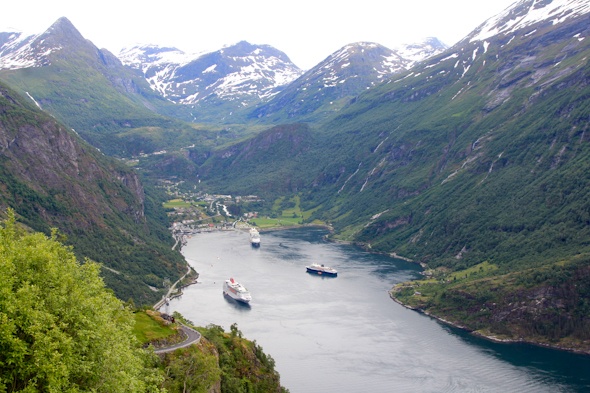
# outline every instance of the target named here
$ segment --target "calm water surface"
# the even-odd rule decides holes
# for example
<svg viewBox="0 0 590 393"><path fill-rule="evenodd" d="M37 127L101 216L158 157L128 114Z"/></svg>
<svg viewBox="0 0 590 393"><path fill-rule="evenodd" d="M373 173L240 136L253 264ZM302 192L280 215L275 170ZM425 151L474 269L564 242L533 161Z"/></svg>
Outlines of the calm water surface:
<svg viewBox="0 0 590 393"><path fill-rule="evenodd" d="M387 291L396 283L418 277L419 269L416 265L383 256L366 253L352 246L323 242L324 230L308 228L262 233L262 246L258 249L250 247L248 234L244 232L215 232L192 236L182 253L200 275L198 284L186 288L182 297L171 302L169 312L178 311L197 325L217 324L228 330L235 322L246 338L254 340L275 360L282 384L293 393L308 392L590 392L590 356L582 356L525 345L513 345L492 343L443 325L431 318L405 308L390 300ZM222 296L222 282L231 277L245 285L251 292L253 299L250 306L244 306ZM324 263L339 270L337 279L306 274L305 266L313 262Z"/></svg>

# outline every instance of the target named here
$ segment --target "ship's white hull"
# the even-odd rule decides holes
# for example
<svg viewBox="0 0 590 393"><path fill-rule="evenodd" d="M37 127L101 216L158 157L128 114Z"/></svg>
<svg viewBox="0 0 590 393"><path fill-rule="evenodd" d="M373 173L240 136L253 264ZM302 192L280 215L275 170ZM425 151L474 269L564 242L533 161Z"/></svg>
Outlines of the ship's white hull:
<svg viewBox="0 0 590 393"><path fill-rule="evenodd" d="M243 286L232 279L225 281L223 285L223 294L237 301L247 304L252 300L251 295L249 291Z"/></svg>
<svg viewBox="0 0 590 393"><path fill-rule="evenodd" d="M252 246L255 247L259 247L260 245L260 236L258 231L254 228L253 227L250 231L250 241Z"/></svg>

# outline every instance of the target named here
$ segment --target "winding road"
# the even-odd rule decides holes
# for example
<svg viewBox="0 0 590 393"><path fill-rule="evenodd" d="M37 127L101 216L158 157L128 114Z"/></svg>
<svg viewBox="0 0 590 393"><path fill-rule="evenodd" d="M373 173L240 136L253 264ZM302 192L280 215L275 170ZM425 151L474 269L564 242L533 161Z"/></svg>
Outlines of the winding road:
<svg viewBox="0 0 590 393"><path fill-rule="evenodd" d="M190 264L189 266L187 262L187 272L173 284L171 285L166 294L166 295L163 296L161 300L156 303L153 307L154 310L158 311L169 299L172 293L175 289L179 282L183 279L189 274L190 274L191 269Z"/></svg>
<svg viewBox="0 0 590 393"><path fill-rule="evenodd" d="M153 351L157 354L161 354L164 353L171 352L177 349L186 347L199 342L201 335L200 333L193 329L180 322L177 322L184 333L187 337L187 339L180 343L170 346L156 349ZM175 289L176 285L185 277L190 273L191 269L190 265L187 264L187 272L178 280L170 287L166 295L162 297L160 301L153 306L154 310L158 311L168 300L172 293Z"/></svg>
<svg viewBox="0 0 590 393"><path fill-rule="evenodd" d="M177 349L186 347L199 342L201 337L201 334L195 330L179 322L178 322L183 332L187 335L187 339L183 342L166 347L153 350L156 354L160 354L164 353L171 352Z"/></svg>

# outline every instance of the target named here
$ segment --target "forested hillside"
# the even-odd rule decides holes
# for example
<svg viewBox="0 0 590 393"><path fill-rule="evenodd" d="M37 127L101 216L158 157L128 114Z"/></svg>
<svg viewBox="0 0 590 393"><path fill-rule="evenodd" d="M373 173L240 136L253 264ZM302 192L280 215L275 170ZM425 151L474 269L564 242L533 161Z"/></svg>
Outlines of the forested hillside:
<svg viewBox="0 0 590 393"><path fill-rule="evenodd" d="M0 362L0 390L9 392L22 391L38 392L59 391L136 392L157 391L162 379L156 369L151 369L149 355L140 348L132 333L133 319L130 312L105 286L99 275L99 265L91 262L80 264L71 250L59 243L56 232L49 237L39 233L29 234L18 224L10 211L8 218L0 227Z"/></svg>
<svg viewBox="0 0 590 393"><path fill-rule="evenodd" d="M588 136L590 109L590 46L587 14L554 23L549 19L530 24L515 33L485 36L479 30L446 52L424 62L361 95L329 121L311 126L310 137L316 143L303 154L292 156L287 166L271 155L258 166L275 169L263 178L225 178L224 183L244 185L235 191L257 189L269 192L267 179L289 179L289 182L274 181L272 192L298 193L305 209L315 208L312 217L332 224L336 238L353 241L373 251L393 253L426 265L432 279L404 288L402 300L471 329L512 339L523 339L568 347L570 340L585 348L590 332L587 285L590 225L590 147ZM534 9L529 2L521 2L499 22L509 25L512 19ZM219 186L214 177L204 181Z"/></svg>
<svg viewBox="0 0 590 393"><path fill-rule="evenodd" d="M203 336L199 343L158 357L149 347L150 339L139 340L136 336L153 336L155 330L163 337L176 336L177 327L160 318L150 318L146 313L132 309L112 294L100 276L101 265L88 260L79 262L71 248L60 243L58 231L53 231L50 236L29 232L17 221L13 211L8 209L7 218L0 223L0 375L0 392L69 392L88 391L109 393L120 392L237 392L244 391L285 392L274 369L274 360L255 343L245 339L235 325L231 327L231 333L226 333L219 325L201 329Z"/></svg>
<svg viewBox="0 0 590 393"><path fill-rule="evenodd" d="M150 287L156 290L141 294L148 300L159 295L162 279L180 273L179 256L169 250L169 237L156 194L144 191L135 173L85 145L73 143L74 135L34 109L32 102L65 120L90 142L110 153L133 158L142 174L177 182L196 193L256 194L270 206L280 197L298 200L308 222L322 221L334 228L334 238L354 242L370 250L401 256L426 266L428 279L396 289L395 298L486 334L566 346L587 347L590 326L587 284L590 247L590 152L588 132L590 113L590 73L589 6L580 0L544 2L522 0L481 25L455 46L404 71L405 61L389 73L369 78L370 88L357 82L356 73L379 70L363 61L383 58L383 47L370 56L362 50L352 50L357 63L331 61L288 86L267 103L251 110L250 123L199 127L161 116L171 107L129 69L82 38L67 20L61 19L44 34L47 43L64 43L48 47L43 39L29 43L38 67L1 70L0 77L15 86L28 104L6 89L2 99L3 205L13 207L29 227L45 231L56 225L76 247L76 252L105 264L105 278L123 299ZM350 76L351 85L336 84L328 95L327 81Z"/></svg>
<svg viewBox="0 0 590 393"><path fill-rule="evenodd" d="M104 265L103 274L107 283L122 300L133 298L137 304L152 303L161 297L165 279L173 280L185 272L185 263L179 252L171 250L173 242L168 229L168 220L161 206L161 197L152 190L145 190L137 174L123 164L100 153L50 116L38 110L34 105L22 100L15 92L0 84L0 206L3 214L9 207L14 209L20 221L32 229L49 234L52 228L56 228L68 244L74 245L75 252L82 259L87 257Z"/></svg>

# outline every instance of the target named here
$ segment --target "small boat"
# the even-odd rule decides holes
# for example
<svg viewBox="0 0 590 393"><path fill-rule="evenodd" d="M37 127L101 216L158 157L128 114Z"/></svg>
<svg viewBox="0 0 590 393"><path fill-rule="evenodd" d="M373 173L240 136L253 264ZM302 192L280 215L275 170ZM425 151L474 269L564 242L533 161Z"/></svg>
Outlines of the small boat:
<svg viewBox="0 0 590 393"><path fill-rule="evenodd" d="M337 276L337 272L338 271L333 268L326 266L322 264L313 263L309 266L305 266L308 273L310 273L320 275L324 275L328 276L335 277Z"/></svg>
<svg viewBox="0 0 590 393"><path fill-rule="evenodd" d="M249 291L242 285L236 281L232 278L224 281L223 288L223 293L228 296L237 301L248 304L252 300L251 295Z"/></svg>
<svg viewBox="0 0 590 393"><path fill-rule="evenodd" d="M250 241L252 246L255 247L260 247L260 241L261 241L259 232L255 228L251 228L250 231Z"/></svg>

